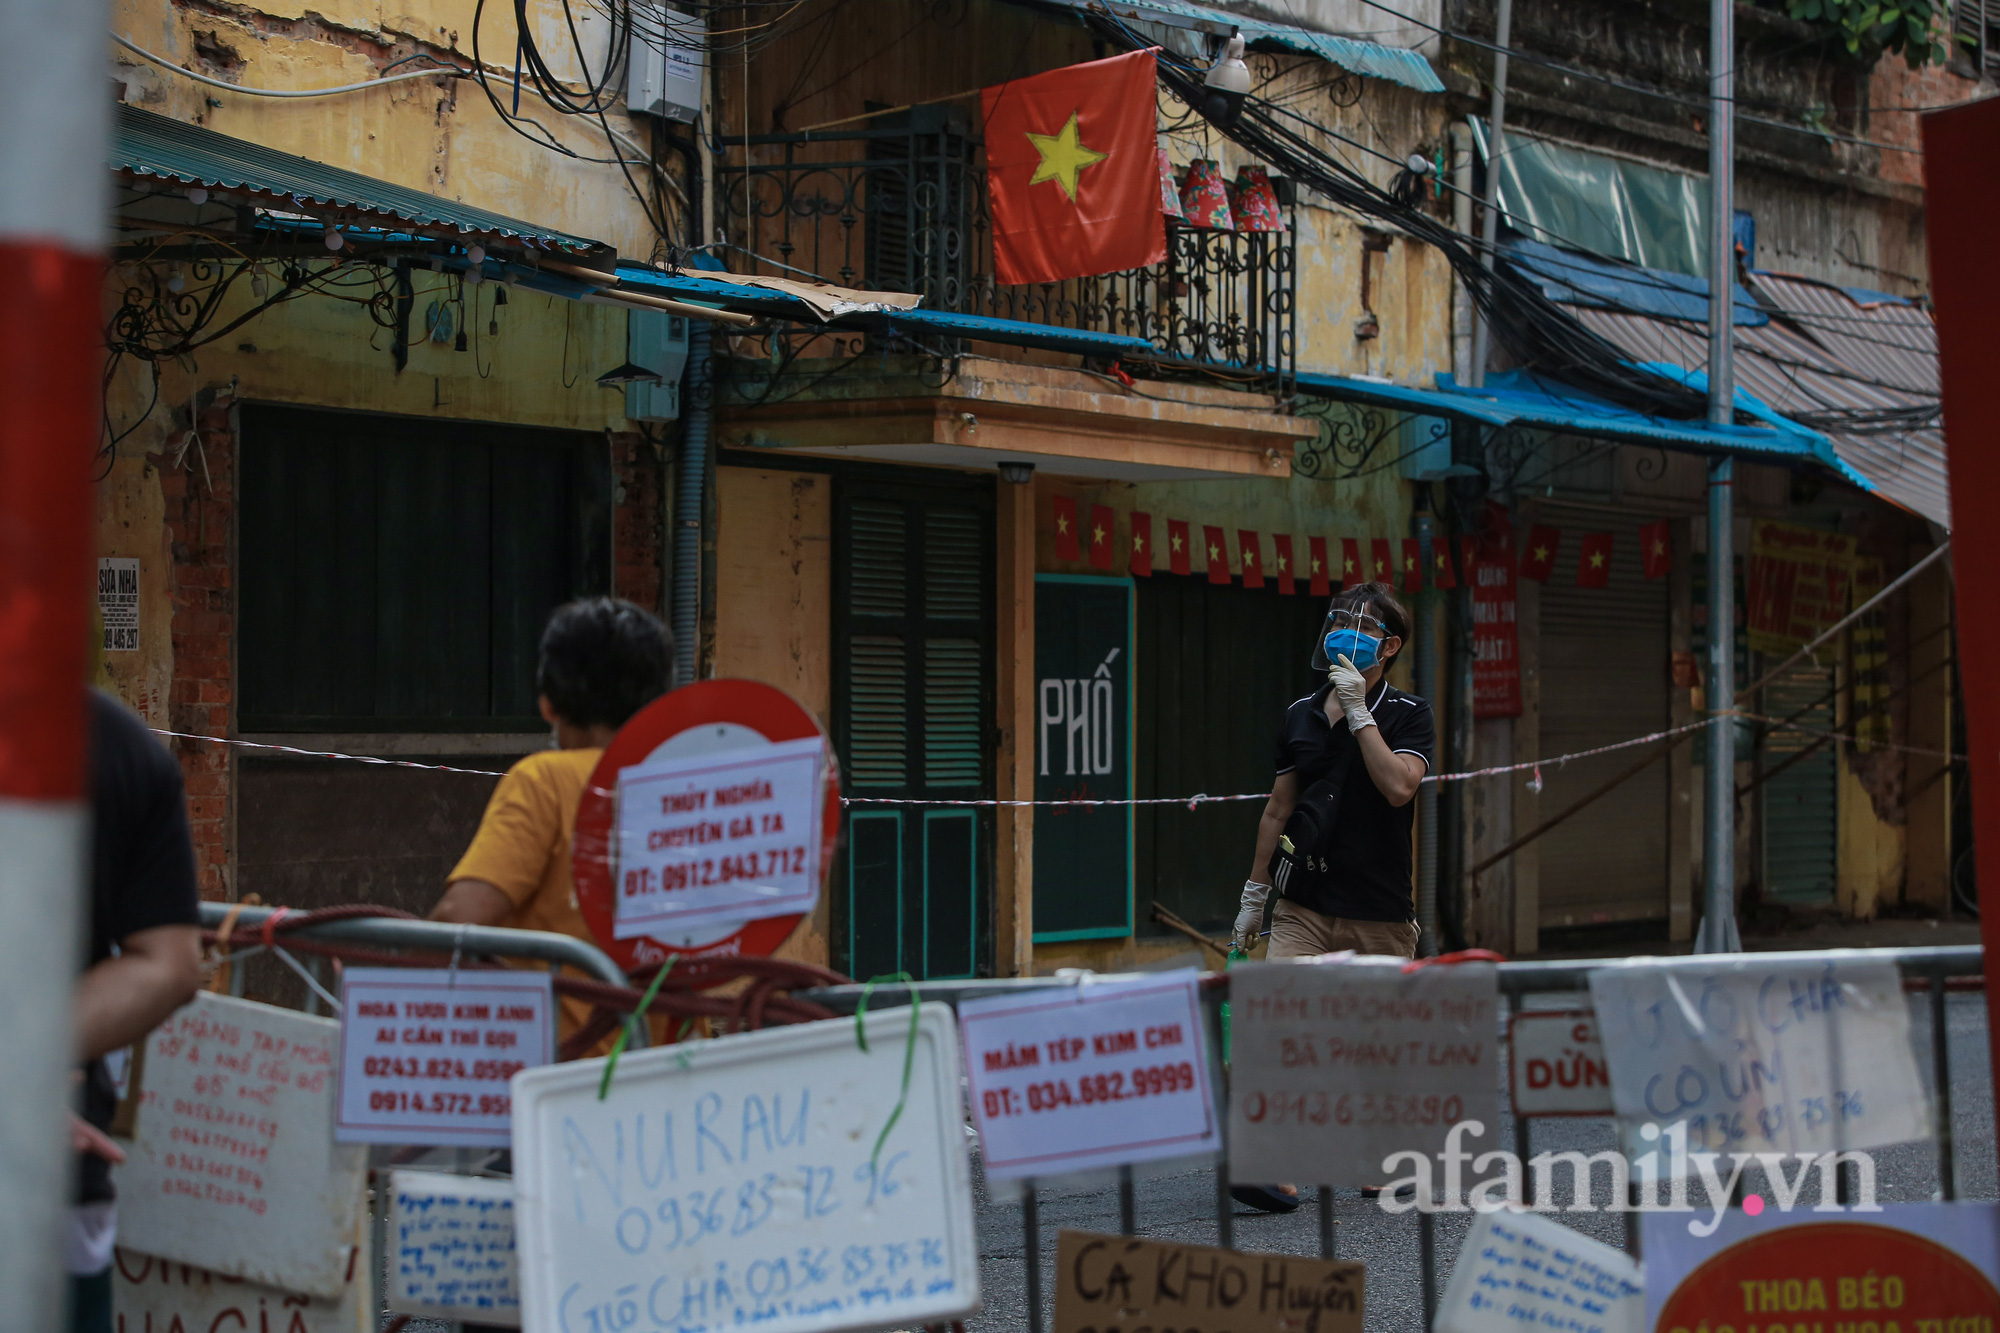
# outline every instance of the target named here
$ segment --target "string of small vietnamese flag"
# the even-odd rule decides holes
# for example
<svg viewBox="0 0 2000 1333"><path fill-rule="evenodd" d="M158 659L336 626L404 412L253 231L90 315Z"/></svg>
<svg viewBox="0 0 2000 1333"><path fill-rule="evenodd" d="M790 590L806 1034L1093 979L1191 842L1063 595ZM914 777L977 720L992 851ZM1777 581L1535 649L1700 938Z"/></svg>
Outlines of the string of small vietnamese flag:
<svg viewBox="0 0 2000 1333"><path fill-rule="evenodd" d="M1164 522L1170 572L1185 576L1202 569L1211 584L1232 584L1231 555L1235 555L1244 588L1265 588L1268 573L1281 595L1294 595L1302 582L1312 596L1329 596L1333 588L1378 581L1412 594L1426 585L1446 591L1470 582L1475 565L1495 560L1495 548L1473 536L1459 537L1456 562L1450 539L1434 539L1429 571L1425 570L1418 538L1341 538L1338 564L1332 559L1328 537L1308 536L1301 554L1291 534L1272 534L1273 560L1264 561L1261 535L1256 530L1236 529L1233 538L1223 526L1201 524L1198 540L1191 521L1169 518ZM1118 566L1117 515L1109 505L1091 504L1088 527L1081 523L1075 499L1053 495L1051 520L1056 558L1068 561L1086 560L1094 568L1107 572ZM1533 524L1518 555L1518 576L1547 584L1555 571L1562 544L1562 530L1549 524ZM1576 569L1576 587L1590 589L1608 588L1615 545L1612 532L1582 533ZM1150 577L1154 569L1153 515L1135 509L1128 512L1124 563L1131 576ZM1670 521L1660 518L1639 529L1641 572L1648 581L1664 576L1671 567Z"/></svg>

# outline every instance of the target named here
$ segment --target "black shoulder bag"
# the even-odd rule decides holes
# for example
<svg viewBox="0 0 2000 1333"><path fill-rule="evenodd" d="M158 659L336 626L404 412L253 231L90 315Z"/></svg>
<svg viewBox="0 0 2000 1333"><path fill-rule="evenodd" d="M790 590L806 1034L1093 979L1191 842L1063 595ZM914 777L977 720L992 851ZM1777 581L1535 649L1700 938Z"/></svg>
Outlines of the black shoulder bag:
<svg viewBox="0 0 2000 1333"><path fill-rule="evenodd" d="M1349 746L1340 752L1331 771L1304 791L1286 823L1268 868L1279 897L1302 901L1320 900L1333 883L1333 868L1339 856L1338 819L1347 770L1357 751Z"/></svg>

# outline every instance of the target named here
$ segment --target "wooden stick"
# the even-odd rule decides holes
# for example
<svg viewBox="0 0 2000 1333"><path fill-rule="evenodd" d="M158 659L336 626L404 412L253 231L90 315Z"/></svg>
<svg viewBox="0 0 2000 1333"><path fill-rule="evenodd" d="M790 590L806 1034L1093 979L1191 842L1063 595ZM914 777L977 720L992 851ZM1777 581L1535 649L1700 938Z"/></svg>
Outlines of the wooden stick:
<svg viewBox="0 0 2000 1333"><path fill-rule="evenodd" d="M914 109L918 107L956 100L976 95L984 91L983 87L976 87L940 97L913 103L894 106L805 127L795 133L808 133Z"/></svg>
<svg viewBox="0 0 2000 1333"><path fill-rule="evenodd" d="M1151 915L1153 920L1183 935L1192 941L1218 954L1226 961L1229 955L1228 947L1210 938L1179 916L1156 901L1151 906Z"/></svg>

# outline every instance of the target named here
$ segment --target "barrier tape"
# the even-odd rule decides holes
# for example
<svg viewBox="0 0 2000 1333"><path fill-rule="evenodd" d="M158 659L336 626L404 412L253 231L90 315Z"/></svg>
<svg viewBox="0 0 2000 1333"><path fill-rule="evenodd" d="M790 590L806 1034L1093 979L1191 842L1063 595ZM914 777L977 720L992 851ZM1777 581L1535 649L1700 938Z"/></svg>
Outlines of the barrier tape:
<svg viewBox="0 0 2000 1333"><path fill-rule="evenodd" d="M1457 782L1534 770L1666 741L1708 726L1726 716L1756 722L1769 728L1836 740L1853 740L1844 732L1818 730L1794 722L1742 710L1732 710L1704 719L1619 742L1555 756L1446 774L1426 774L1420 784ZM843 806L903 806L993 808L1183 805L1192 811L1202 804L1268 800L1269 791L1218 795L1198 793L1190 797L1021 799L973 799L842 797ZM503 775L497 770L460 768L373 756L362 756L152 728L157 735L253 749L276 751L300 756L496 778ZM1962 761L1965 756L1946 751L1874 741L1872 748L1938 757L1951 761Z"/></svg>

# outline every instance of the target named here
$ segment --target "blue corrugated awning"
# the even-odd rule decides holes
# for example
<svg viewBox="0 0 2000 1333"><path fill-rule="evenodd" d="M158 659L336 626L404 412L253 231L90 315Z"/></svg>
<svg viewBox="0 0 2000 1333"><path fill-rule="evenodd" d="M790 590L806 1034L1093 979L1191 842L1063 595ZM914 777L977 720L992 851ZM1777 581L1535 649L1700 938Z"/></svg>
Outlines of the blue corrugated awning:
<svg viewBox="0 0 2000 1333"><path fill-rule="evenodd" d="M1655 317L1707 324L1709 313L1709 285L1705 279L1593 256L1526 239L1511 239L1500 250L1503 262L1536 278L1550 300L1637 312ZM1769 323L1769 317L1749 291L1739 284L1734 289L1732 323L1738 327L1756 327Z"/></svg>
<svg viewBox="0 0 2000 1333"><path fill-rule="evenodd" d="M1098 12L1121 20L1164 24L1226 37L1239 30L1248 44L1271 46L1318 57L1357 74L1385 80L1423 92L1444 92L1444 85L1427 59L1417 51L1323 32L1246 15L1240 15L1183 0L1039 0L1081 10Z"/></svg>
<svg viewBox="0 0 2000 1333"><path fill-rule="evenodd" d="M1770 460L1817 464L1867 492L1874 486L1837 456L1826 436L1788 421L1756 397L1738 389L1737 409L1768 424L1758 426L1720 425L1647 416L1523 370L1489 376L1484 388L1460 387L1449 374L1438 375L1438 388L1429 390L1343 376L1303 373L1296 378L1299 392L1337 400L1497 426L1519 425L1595 438L1704 452L1751 455ZM1703 389L1677 368L1646 364L1639 367Z"/></svg>
<svg viewBox="0 0 2000 1333"><path fill-rule="evenodd" d="M280 151L125 104L119 104L108 167L133 179L265 196L265 205L276 209L321 210L363 221L455 240L508 241L529 248L599 261L613 254L608 245Z"/></svg>

